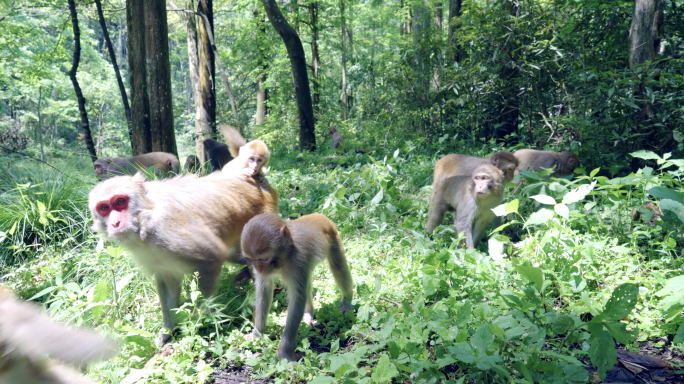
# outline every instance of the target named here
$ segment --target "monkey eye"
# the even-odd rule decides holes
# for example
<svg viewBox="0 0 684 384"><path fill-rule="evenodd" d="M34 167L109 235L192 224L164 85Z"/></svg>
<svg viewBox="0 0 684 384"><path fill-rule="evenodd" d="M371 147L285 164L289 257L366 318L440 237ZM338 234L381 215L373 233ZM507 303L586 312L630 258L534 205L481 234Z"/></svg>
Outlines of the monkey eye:
<svg viewBox="0 0 684 384"><path fill-rule="evenodd" d="M119 211L123 210L127 208L128 200L126 197L118 196L120 197L114 197L111 201L114 209L118 211Z"/></svg>
<svg viewBox="0 0 684 384"><path fill-rule="evenodd" d="M110 206L107 204L101 204L97 206L97 210L100 215L105 216L109 213L110 209Z"/></svg>

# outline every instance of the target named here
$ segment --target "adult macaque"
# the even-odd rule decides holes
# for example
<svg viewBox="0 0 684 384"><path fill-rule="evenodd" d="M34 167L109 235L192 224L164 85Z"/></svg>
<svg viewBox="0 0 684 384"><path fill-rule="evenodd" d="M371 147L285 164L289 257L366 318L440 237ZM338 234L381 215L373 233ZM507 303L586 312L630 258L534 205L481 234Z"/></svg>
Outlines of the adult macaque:
<svg viewBox="0 0 684 384"><path fill-rule="evenodd" d="M436 163L433 175L433 192L438 184L448 177L457 176L470 176L475 168L482 164L492 164L503 172L505 181L510 182L514 176L516 167L518 166L518 160L511 152L505 151L494 152L489 158L482 158L457 154L452 154L444 156Z"/></svg>
<svg viewBox="0 0 684 384"><path fill-rule="evenodd" d="M312 273L317 264L326 259L343 297L340 308L343 312L351 310L353 283L341 241L334 223L321 214L312 214L287 222L276 214L268 213L256 216L247 223L241 236L242 253L251 263L255 280L256 295L255 328L250 337L255 338L264 332L273 297L273 276L279 274L282 282L287 288L289 302L285 329L279 347L278 358L293 361L298 328L302 318L310 326L313 322L312 283Z"/></svg>
<svg viewBox="0 0 684 384"><path fill-rule="evenodd" d="M243 227L252 217L265 212L278 212L278 193L262 178L224 178L217 174L199 178L192 174L162 181L146 181L140 173L133 177L127 176L112 178L97 185L89 194L89 205L94 221L92 230L107 240L116 241L127 249L145 271L155 276L162 311L164 326L172 332L177 325L171 310L179 306L180 284L184 274L199 272L199 289L206 296L213 294L224 262L244 263L240 258L240 237ZM172 336L162 331L159 341L162 345L168 342Z"/></svg>
<svg viewBox="0 0 684 384"><path fill-rule="evenodd" d="M213 139L207 139L203 141L206 158L209 162L212 168L212 171L219 171L229 162L234 158L230 153L227 145L219 142Z"/></svg>
<svg viewBox="0 0 684 384"><path fill-rule="evenodd" d="M154 173L159 176L162 172L166 173L171 172L178 174L180 169L180 164L177 157L172 154L161 152L153 152L128 158L112 158L104 157L95 161L95 171L98 176L102 178L111 177L119 175L129 175L134 174L139 171L154 167Z"/></svg>
<svg viewBox="0 0 684 384"><path fill-rule="evenodd" d="M226 138L228 142L228 147L234 159L227 164L222 169L222 173L231 175L236 174L243 174L249 176L259 175L264 176L267 172L263 168L268 164L270 157L270 151L263 141L256 139L247 143L238 130L231 126L223 124L220 128L222 133Z"/></svg>
<svg viewBox="0 0 684 384"><path fill-rule="evenodd" d="M344 142L344 137L339 133L335 127L330 127L329 130L329 134L331 135L332 141L332 147L335 149L340 148Z"/></svg>
<svg viewBox="0 0 684 384"><path fill-rule="evenodd" d="M187 173L196 173L201 169L201 165L199 159L194 155L189 155L186 160L184 168Z"/></svg>
<svg viewBox="0 0 684 384"><path fill-rule="evenodd" d="M34 304L16 299L10 291L0 288L0 383L7 384L95 384L75 370L59 365L56 361L78 365L97 360L109 358L116 353L118 347L114 341L93 331L71 327L52 320Z"/></svg>
<svg viewBox="0 0 684 384"><path fill-rule="evenodd" d="M555 169L549 176L553 177L561 177L571 175L575 169L579 166L579 159L577 155L572 152L568 151L563 152L543 151L531 149L521 149L514 153L515 157L519 160L518 171L525 171L532 170L536 172L542 171L542 168Z"/></svg>
<svg viewBox="0 0 684 384"><path fill-rule="evenodd" d="M454 212L456 231L458 233L464 232L467 248L471 249L478 245L486 229L495 217L491 209L501 204L504 190L502 171L493 165L485 163L476 167L473 171L472 176L455 176L447 178L434 190L429 203L428 219L426 230L430 235L437 226L441 224L447 210Z"/></svg>

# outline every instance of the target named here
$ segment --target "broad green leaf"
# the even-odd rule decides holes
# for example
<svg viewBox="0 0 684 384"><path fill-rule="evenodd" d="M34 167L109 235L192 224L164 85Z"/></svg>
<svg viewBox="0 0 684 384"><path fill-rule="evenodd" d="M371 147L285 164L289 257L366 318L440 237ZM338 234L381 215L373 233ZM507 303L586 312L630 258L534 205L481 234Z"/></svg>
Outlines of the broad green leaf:
<svg viewBox="0 0 684 384"><path fill-rule="evenodd" d="M565 219L569 219L569 211L568 207L564 204L561 203L554 206L554 210L557 214Z"/></svg>
<svg viewBox="0 0 684 384"><path fill-rule="evenodd" d="M514 220L509 222L508 222L494 229L491 233L494 234L501 231L511 225L515 224L519 224L520 222L516 220Z"/></svg>
<svg viewBox="0 0 684 384"><path fill-rule="evenodd" d="M645 160L661 160L661 157L651 151L641 150L634 152L630 153L631 156Z"/></svg>
<svg viewBox="0 0 684 384"><path fill-rule="evenodd" d="M371 201L370 203L372 207L373 206L377 205L382 201L384 194L382 187Z"/></svg>
<svg viewBox="0 0 684 384"><path fill-rule="evenodd" d="M655 197L663 199L669 199L674 200L678 202L684 202L684 194L669 188L660 186L656 186L648 190L649 194Z"/></svg>
<svg viewBox="0 0 684 384"><path fill-rule="evenodd" d="M673 343L684 343L684 324L681 324L673 340Z"/></svg>
<svg viewBox="0 0 684 384"><path fill-rule="evenodd" d="M97 303L100 302L104 303L107 298L109 289L107 280L103 279L98 284L95 288L93 298L93 303ZM91 309L92 314L95 321L98 321L101 312L104 307L100 305L101 306L96 306Z"/></svg>
<svg viewBox="0 0 684 384"><path fill-rule="evenodd" d="M672 293L677 293L684 294L684 275L680 275L666 280L665 285L660 291L656 292L656 295L661 297Z"/></svg>
<svg viewBox="0 0 684 384"><path fill-rule="evenodd" d="M495 337L489 328L488 324L484 323L473 335L470 339L470 343L474 350L477 351L477 355L480 357L484 356L486 351L493 342Z"/></svg>
<svg viewBox="0 0 684 384"><path fill-rule="evenodd" d="M567 193L563 198L562 203L567 205L575 203L580 201L584 199L593 189L597 182L598 181L594 181L590 184L585 184L581 185L577 188Z"/></svg>
<svg viewBox="0 0 684 384"><path fill-rule="evenodd" d="M538 290L542 290L544 280L544 276L541 269L530 265L526 263L527 264L516 265L514 268L523 278L530 282L535 284Z"/></svg>
<svg viewBox="0 0 684 384"><path fill-rule="evenodd" d="M553 211L549 210L545 208L543 208L538 211L531 214L529 218L526 222L524 226L525 227L532 225L544 224L553 218L554 214Z"/></svg>
<svg viewBox="0 0 684 384"><path fill-rule="evenodd" d="M467 364L471 364L475 363L476 359L474 352L469 344L465 343L460 343L455 346L451 347L446 347L450 354L460 361Z"/></svg>
<svg viewBox="0 0 684 384"><path fill-rule="evenodd" d="M542 204L549 205L555 205L556 203L555 199L553 197L546 195L536 195L530 197Z"/></svg>
<svg viewBox="0 0 684 384"><path fill-rule="evenodd" d="M602 331L599 336L596 337L592 336L589 340L590 346L589 351L589 355L592 363L597 370L597 372L601 380L605 380L606 374L617 362L617 355L614 341L610 334L606 331Z"/></svg>
<svg viewBox="0 0 684 384"><path fill-rule="evenodd" d="M56 286L53 286L46 288L35 294L35 295L28 299L28 301L32 301L45 295L52 292L53 291L59 287Z"/></svg>
<svg viewBox="0 0 684 384"><path fill-rule="evenodd" d="M508 213L515 212L513 213L518 213L519 204L519 200L517 199L515 199L506 204L505 208L505 212Z"/></svg>
<svg viewBox="0 0 684 384"><path fill-rule="evenodd" d="M551 325L551 329L556 335L560 335L565 334L574 328L574 321L571 316L562 316L556 317Z"/></svg>
<svg viewBox="0 0 684 384"><path fill-rule="evenodd" d="M383 354L378 361L378 363L373 371L371 375L371 379L375 382L380 383L391 382L392 378L396 377L399 373L395 367L394 364L390 363L389 357L385 354Z"/></svg>
<svg viewBox="0 0 684 384"><path fill-rule="evenodd" d="M605 321L617 321L622 319L629 315L637 303L637 296L639 291L639 287L637 284L629 283L624 283L615 289L607 303L602 314Z"/></svg>
<svg viewBox="0 0 684 384"><path fill-rule="evenodd" d="M536 173L531 171L522 171L519 173L527 178L528 178L540 181L543 181L544 179Z"/></svg>
<svg viewBox="0 0 684 384"><path fill-rule="evenodd" d="M600 170L600 167L595 169L590 172L590 177L594 177Z"/></svg>
<svg viewBox="0 0 684 384"><path fill-rule="evenodd" d="M630 331L626 330L627 324L618 321L612 322L604 321L603 324L610 334L619 342L625 345L632 343L638 335L638 330L634 330Z"/></svg>
<svg viewBox="0 0 684 384"><path fill-rule="evenodd" d="M660 201L660 207L666 217L672 215L678 218L682 224L684 221L684 205L676 201L669 199L664 199Z"/></svg>

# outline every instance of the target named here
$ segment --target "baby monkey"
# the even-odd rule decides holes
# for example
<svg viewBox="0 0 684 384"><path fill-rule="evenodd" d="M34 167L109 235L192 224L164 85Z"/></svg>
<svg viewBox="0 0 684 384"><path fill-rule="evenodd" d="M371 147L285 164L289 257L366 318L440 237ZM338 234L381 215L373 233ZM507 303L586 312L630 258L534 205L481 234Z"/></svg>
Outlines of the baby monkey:
<svg viewBox="0 0 684 384"><path fill-rule="evenodd" d="M243 230L241 238L242 252L251 264L255 278L256 299L255 320L255 328L250 337L255 338L264 332L273 297L273 276L279 274L282 282L287 288L289 302L285 329L279 347L278 358L293 361L298 328L302 318L310 326L313 322L312 283L312 272L319 263L326 259L343 297L340 308L344 312L352 310L352 299L353 283L348 264L345 256L341 239L333 222L322 214L312 214L287 222L274 213L264 213L256 216L249 221Z"/></svg>
<svg viewBox="0 0 684 384"><path fill-rule="evenodd" d="M258 174L262 176L266 175L266 169L262 169L268 164L270 157L270 151L264 142L257 139L246 143L244 138L234 127L225 124L220 127L223 134L227 138L229 150L234 158L222 168L222 174L235 175L243 174L249 176L254 176Z"/></svg>
<svg viewBox="0 0 684 384"><path fill-rule="evenodd" d="M428 220L426 227L426 231L431 234L437 226L441 224L447 210L454 212L455 224L457 233L464 232L466 247L470 250L478 245L486 229L495 217L492 209L503 202L503 172L493 165L485 163L476 167L470 176L454 176L445 179L443 183L437 186L433 193L429 203Z"/></svg>

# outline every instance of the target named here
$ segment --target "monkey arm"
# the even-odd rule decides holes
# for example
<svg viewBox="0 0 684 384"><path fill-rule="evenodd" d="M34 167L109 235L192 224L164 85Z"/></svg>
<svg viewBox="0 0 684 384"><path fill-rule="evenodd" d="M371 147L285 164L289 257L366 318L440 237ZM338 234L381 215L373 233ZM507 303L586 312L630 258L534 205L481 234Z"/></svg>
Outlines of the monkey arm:
<svg viewBox="0 0 684 384"><path fill-rule="evenodd" d="M279 349L278 356L279 360L286 359L289 361L295 361L294 357L294 353L296 345L296 341L299 325L303 318L307 298L307 294L310 284L310 271L314 266L309 266L309 271L304 274L309 276L302 276L302 278L292 282L288 287L288 295L289 303L285 329L283 333Z"/></svg>
<svg viewBox="0 0 684 384"><path fill-rule="evenodd" d="M471 196L465 195L458 205L456 215L456 231L457 235L463 231L467 249L473 249L475 243L473 237L473 221L475 220L477 211L477 205L475 200Z"/></svg>
<svg viewBox="0 0 684 384"><path fill-rule="evenodd" d="M270 276L266 276L258 272L254 268L253 273L255 277L256 302L255 319L255 328L251 335L253 339L264 333L267 322L268 315L272 304L273 296L273 278Z"/></svg>

